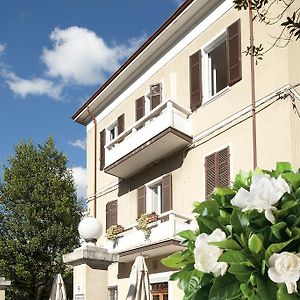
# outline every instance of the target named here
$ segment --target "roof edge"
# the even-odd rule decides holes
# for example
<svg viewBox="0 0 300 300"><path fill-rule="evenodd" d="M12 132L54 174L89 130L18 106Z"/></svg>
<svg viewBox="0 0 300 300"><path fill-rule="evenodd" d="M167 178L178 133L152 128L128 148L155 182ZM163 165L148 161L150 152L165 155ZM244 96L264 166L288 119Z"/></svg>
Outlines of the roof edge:
<svg viewBox="0 0 300 300"><path fill-rule="evenodd" d="M176 18L192 3L196 0L187 0L159 27L134 53L119 67L119 69L111 75L89 99L73 114L71 118L75 121L80 114L91 104L93 100L117 78L127 67L158 37Z"/></svg>

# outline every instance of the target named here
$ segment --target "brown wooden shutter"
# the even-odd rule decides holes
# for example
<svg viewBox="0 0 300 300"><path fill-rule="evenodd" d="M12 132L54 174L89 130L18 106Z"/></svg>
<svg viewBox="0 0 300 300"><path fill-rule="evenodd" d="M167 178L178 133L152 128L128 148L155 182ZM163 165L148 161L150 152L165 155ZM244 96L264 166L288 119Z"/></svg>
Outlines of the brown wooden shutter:
<svg viewBox="0 0 300 300"><path fill-rule="evenodd" d="M151 110L158 106L161 102L162 98L162 87L161 83L157 83L159 84L150 85L150 96Z"/></svg>
<svg viewBox="0 0 300 300"><path fill-rule="evenodd" d="M205 158L205 189L206 197L213 192L214 189L217 183L216 179L217 171L216 154L214 153Z"/></svg>
<svg viewBox="0 0 300 300"><path fill-rule="evenodd" d="M218 152L218 186L224 187L228 187L230 183L230 160L229 147L226 148Z"/></svg>
<svg viewBox="0 0 300 300"><path fill-rule="evenodd" d="M231 86L235 84L237 82L242 79L242 73L241 52L241 48L240 19L234 23L227 28L227 52L228 74L228 85Z"/></svg>
<svg viewBox="0 0 300 300"><path fill-rule="evenodd" d="M105 150L106 136L106 132L104 128L100 133L100 170L103 170L105 166Z"/></svg>
<svg viewBox="0 0 300 300"><path fill-rule="evenodd" d="M145 101L144 96L136 100L136 121L137 121L142 118L145 114Z"/></svg>
<svg viewBox="0 0 300 300"><path fill-rule="evenodd" d="M124 121L124 114L123 114L119 116L117 120L118 134L118 135L122 133L124 130L124 124L125 126Z"/></svg>
<svg viewBox="0 0 300 300"><path fill-rule="evenodd" d="M191 111L194 111L202 105L202 80L201 59L201 50L199 50L191 56L190 57L190 105Z"/></svg>
<svg viewBox="0 0 300 300"><path fill-rule="evenodd" d="M118 206L117 204L117 200L113 200L115 201L108 202L106 205L106 229L113 225L117 225L118 223L118 217L117 210Z"/></svg>
<svg viewBox="0 0 300 300"><path fill-rule="evenodd" d="M170 174L163 177L162 182L162 213L172 210L172 175Z"/></svg>
<svg viewBox="0 0 300 300"><path fill-rule="evenodd" d="M219 186L221 187L225 187L229 186L230 182L230 158L229 147L228 147L218 152L213 153L205 158L205 180L206 196L212 193L215 187Z"/></svg>
<svg viewBox="0 0 300 300"><path fill-rule="evenodd" d="M146 213L146 187L144 186L137 189L137 216L138 218L142 215L140 214Z"/></svg>

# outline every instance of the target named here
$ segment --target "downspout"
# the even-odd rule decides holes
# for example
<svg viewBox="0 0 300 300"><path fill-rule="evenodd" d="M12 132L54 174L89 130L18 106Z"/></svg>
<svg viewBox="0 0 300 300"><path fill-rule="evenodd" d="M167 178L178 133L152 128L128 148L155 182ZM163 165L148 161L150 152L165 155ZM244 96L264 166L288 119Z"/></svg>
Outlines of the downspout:
<svg viewBox="0 0 300 300"><path fill-rule="evenodd" d="M94 125L94 203L93 214L94 218L96 218L97 204L96 200L97 184L97 123L95 118L91 113L88 105L87 107L87 111L91 118L92 118Z"/></svg>
<svg viewBox="0 0 300 300"><path fill-rule="evenodd" d="M256 108L255 97L256 99L255 90L256 90L255 85L255 75L254 54L254 40L253 19L253 14L250 2L249 4L249 19L250 39L250 49L251 53L250 57L251 61L251 89L252 109L252 130L253 150L253 168L254 170L257 166L257 145L256 126Z"/></svg>

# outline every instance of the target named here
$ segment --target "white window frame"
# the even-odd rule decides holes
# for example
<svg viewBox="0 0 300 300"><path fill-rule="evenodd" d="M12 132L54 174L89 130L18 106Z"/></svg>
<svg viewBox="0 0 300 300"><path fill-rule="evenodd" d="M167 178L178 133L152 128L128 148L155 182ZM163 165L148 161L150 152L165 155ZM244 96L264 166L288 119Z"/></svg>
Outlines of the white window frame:
<svg viewBox="0 0 300 300"><path fill-rule="evenodd" d="M159 215L162 211L162 177L160 177L146 184L146 213L150 213L154 212L153 207L152 189L158 185L161 185L160 196L158 199L160 200L160 203L157 203L158 211L155 212Z"/></svg>
<svg viewBox="0 0 300 300"><path fill-rule="evenodd" d="M218 36L218 37L209 42L208 44L203 47L202 52L202 75L203 81L202 79L203 85L203 101L202 105L217 97L224 93L229 87L228 85L218 92L214 94L212 94L211 84L212 80L211 71L211 63L209 57L209 53L215 49L218 46L225 41L226 43L226 31L222 31Z"/></svg>
<svg viewBox="0 0 300 300"><path fill-rule="evenodd" d="M116 119L114 122L109 125L106 129L106 144L107 144L114 140L118 135L118 122ZM111 131L114 127L115 129L115 135L113 139L111 139Z"/></svg>

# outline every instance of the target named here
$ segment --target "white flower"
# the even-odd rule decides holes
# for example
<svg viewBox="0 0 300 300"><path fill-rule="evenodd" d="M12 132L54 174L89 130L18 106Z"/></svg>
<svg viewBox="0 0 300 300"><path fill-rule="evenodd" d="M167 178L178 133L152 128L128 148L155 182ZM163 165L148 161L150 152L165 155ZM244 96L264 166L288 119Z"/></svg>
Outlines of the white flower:
<svg viewBox="0 0 300 300"><path fill-rule="evenodd" d="M270 256L268 263L270 267L268 271L269 278L274 282L279 283L285 283L289 294L292 294L293 292L297 292L297 282L300 277L300 253L296 254L291 253L287 252L283 252L279 254L276 253Z"/></svg>
<svg viewBox="0 0 300 300"><path fill-rule="evenodd" d="M256 209L261 212L265 210L265 216L271 223L275 223L275 219L272 210L277 210L274 206L286 192L290 193L290 189L289 186L284 179L280 175L277 179L266 174L261 175L254 175L252 178L252 183L250 187L250 192L241 187L235 196L231 201L231 204L243 209L243 211Z"/></svg>
<svg viewBox="0 0 300 300"><path fill-rule="evenodd" d="M209 235L205 233L200 234L197 238L195 244L194 254L195 258L195 263L194 267L200 271L207 273L212 273L216 276L224 275L227 269L228 264L224 262L218 262L219 258L224 251L218 247L213 245L209 245L210 242L218 242L226 240L226 235L221 229L216 229Z"/></svg>

